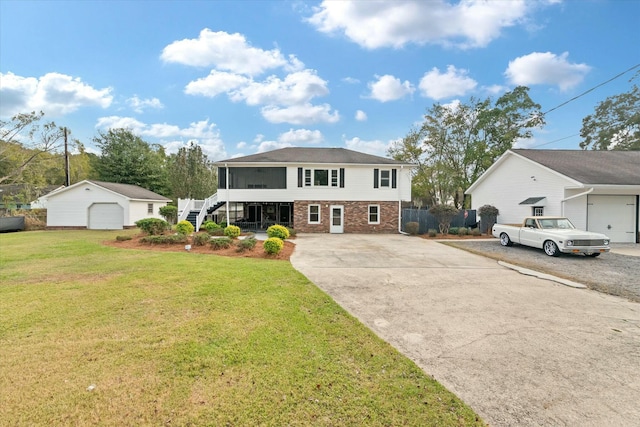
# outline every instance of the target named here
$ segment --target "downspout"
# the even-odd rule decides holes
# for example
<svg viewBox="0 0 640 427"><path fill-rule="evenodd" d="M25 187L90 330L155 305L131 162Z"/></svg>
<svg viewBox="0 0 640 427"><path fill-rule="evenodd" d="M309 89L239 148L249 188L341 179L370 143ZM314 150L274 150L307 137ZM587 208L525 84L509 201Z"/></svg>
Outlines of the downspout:
<svg viewBox="0 0 640 427"><path fill-rule="evenodd" d="M225 163L225 171L226 177L225 175L226 193L226 222L228 227L230 224L229 208L230 200L229 187L230 189L229 176L229 169L227 163Z"/></svg>
<svg viewBox="0 0 640 427"><path fill-rule="evenodd" d="M565 206L565 202L572 199L587 195L594 191L594 187L593 187L588 190L582 193L577 194L566 198L562 200L561 199L562 207L562 216L565 216L564 210Z"/></svg>
<svg viewBox="0 0 640 427"><path fill-rule="evenodd" d="M402 231L402 210L401 185L398 185L398 232L401 234L408 235L408 233ZM402 175L403 165L401 165L400 168L400 179L398 179L398 181L400 184Z"/></svg>

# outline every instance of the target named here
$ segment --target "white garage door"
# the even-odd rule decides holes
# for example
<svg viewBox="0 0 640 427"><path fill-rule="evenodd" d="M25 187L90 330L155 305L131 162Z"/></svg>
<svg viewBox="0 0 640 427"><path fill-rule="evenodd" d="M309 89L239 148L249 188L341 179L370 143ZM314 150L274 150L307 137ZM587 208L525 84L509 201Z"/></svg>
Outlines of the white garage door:
<svg viewBox="0 0 640 427"><path fill-rule="evenodd" d="M635 196L588 195L588 230L605 234L610 237L612 242L635 242L635 217L636 215Z"/></svg>
<svg viewBox="0 0 640 427"><path fill-rule="evenodd" d="M124 210L118 203L94 203L89 208L89 214L88 229L123 229L124 217Z"/></svg>

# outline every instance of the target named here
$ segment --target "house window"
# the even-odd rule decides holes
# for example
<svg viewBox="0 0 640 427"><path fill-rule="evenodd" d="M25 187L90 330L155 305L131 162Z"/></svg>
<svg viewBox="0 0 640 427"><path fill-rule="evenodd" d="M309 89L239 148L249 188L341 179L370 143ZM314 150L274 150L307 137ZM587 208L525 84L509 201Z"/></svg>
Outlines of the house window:
<svg viewBox="0 0 640 427"><path fill-rule="evenodd" d="M338 185L338 170L331 170L331 186L333 187L337 187Z"/></svg>
<svg viewBox="0 0 640 427"><path fill-rule="evenodd" d="M314 186L328 186L329 184L329 171L325 169L317 169L315 170L314 171Z"/></svg>
<svg viewBox="0 0 640 427"><path fill-rule="evenodd" d="M153 210L153 204L151 203L150 202L147 206L147 212L148 214L152 214L154 213Z"/></svg>
<svg viewBox="0 0 640 427"><path fill-rule="evenodd" d="M533 207L533 216L543 216L544 214L544 207Z"/></svg>
<svg viewBox="0 0 640 427"><path fill-rule="evenodd" d="M368 208L368 223L371 224L379 224L380 222L380 206L378 205L369 205Z"/></svg>
<svg viewBox="0 0 640 427"><path fill-rule="evenodd" d="M333 187L344 187L344 169L304 169L304 186Z"/></svg>
<svg viewBox="0 0 640 427"><path fill-rule="evenodd" d="M380 173L380 187L390 187L390 171L388 170L381 170Z"/></svg>
<svg viewBox="0 0 640 427"><path fill-rule="evenodd" d="M316 224L320 223L320 205L315 204L317 205L309 205L308 208L308 223L312 224Z"/></svg>

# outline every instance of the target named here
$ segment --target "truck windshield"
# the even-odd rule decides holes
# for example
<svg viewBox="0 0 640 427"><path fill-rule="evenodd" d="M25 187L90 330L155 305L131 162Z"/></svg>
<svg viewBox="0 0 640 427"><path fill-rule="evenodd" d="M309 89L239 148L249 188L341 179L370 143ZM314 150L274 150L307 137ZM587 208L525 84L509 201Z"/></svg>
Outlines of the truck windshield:
<svg viewBox="0 0 640 427"><path fill-rule="evenodd" d="M539 222L542 228L547 229L573 229L575 228L569 220L565 218L553 218L551 219L540 219Z"/></svg>

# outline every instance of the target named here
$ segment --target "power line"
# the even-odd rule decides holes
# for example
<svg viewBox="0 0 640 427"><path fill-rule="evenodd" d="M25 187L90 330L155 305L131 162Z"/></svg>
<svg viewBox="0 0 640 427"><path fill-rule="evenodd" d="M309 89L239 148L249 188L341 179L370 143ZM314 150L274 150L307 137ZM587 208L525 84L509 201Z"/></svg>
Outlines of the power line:
<svg viewBox="0 0 640 427"><path fill-rule="evenodd" d="M581 97L610 82L635 69L636 68L640 67L640 63L639 63L611 78L604 82L599 84L576 96L564 102L557 106L552 108L541 114L543 116L553 111L558 109L571 102Z"/></svg>
<svg viewBox="0 0 640 427"><path fill-rule="evenodd" d="M574 97L544 112L539 115L541 116L545 116L549 113L558 109L593 91L598 88L605 85L631 71L635 69L640 67L640 63L633 66L609 79L597 85ZM538 145L533 146L532 148L537 148L567 139L580 135L578 134L574 134L569 136L561 138L548 142Z"/></svg>

